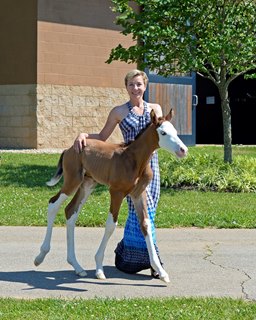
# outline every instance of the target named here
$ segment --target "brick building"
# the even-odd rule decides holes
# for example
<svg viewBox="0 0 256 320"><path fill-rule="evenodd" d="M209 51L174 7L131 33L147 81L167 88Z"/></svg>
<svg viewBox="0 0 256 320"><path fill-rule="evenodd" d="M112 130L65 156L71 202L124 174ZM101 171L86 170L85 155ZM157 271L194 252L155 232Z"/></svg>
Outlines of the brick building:
<svg viewBox="0 0 256 320"><path fill-rule="evenodd" d="M0 104L0 148L64 148L71 145L77 134L82 131L89 132L98 132L105 122L107 114L112 107L125 101L127 97L123 79L127 71L137 66L114 61L111 65L105 63L112 48L119 44L130 45L133 40L120 34L120 29L113 22L115 17L110 9L111 1L107 0L23 0L1 0L0 5ZM120 141L121 137L118 128L110 139Z"/></svg>

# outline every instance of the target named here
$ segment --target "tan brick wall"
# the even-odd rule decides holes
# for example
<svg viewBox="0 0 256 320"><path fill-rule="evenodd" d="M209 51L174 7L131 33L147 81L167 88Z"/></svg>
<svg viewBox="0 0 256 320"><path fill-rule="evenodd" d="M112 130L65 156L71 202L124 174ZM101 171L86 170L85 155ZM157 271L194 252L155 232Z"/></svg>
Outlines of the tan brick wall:
<svg viewBox="0 0 256 320"><path fill-rule="evenodd" d="M1 85L0 88L0 148L36 148L37 144L36 113L36 85Z"/></svg>
<svg viewBox="0 0 256 320"><path fill-rule="evenodd" d="M37 111L38 141L37 148L68 148L73 142L78 133L82 132L93 133L98 133L102 128L107 118L109 111L116 105L124 103L128 98L126 90L117 88L106 88L83 86L44 85L37 85L37 92L38 106ZM119 142L123 141L118 126L108 141Z"/></svg>
<svg viewBox="0 0 256 320"><path fill-rule="evenodd" d="M131 65L121 62L114 62L109 65L105 63L109 56L111 49L122 43L125 47L132 44L131 38L121 35L119 31L113 30L105 30L98 28L92 28L38 21L38 52L37 75L37 82L43 84L52 83L62 85L76 85L102 87L124 88L124 76L130 69L135 68L135 65Z"/></svg>

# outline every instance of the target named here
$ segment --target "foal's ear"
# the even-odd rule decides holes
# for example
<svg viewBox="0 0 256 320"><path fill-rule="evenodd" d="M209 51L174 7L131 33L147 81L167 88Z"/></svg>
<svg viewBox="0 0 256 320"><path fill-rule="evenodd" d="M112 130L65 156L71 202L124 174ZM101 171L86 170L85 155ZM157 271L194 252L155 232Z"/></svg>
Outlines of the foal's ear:
<svg viewBox="0 0 256 320"><path fill-rule="evenodd" d="M170 112L165 116L165 118L167 121L171 121L172 117L173 119L174 113L174 112L172 108L171 108Z"/></svg>
<svg viewBox="0 0 256 320"><path fill-rule="evenodd" d="M151 121L152 123L157 124L158 123L158 119L153 109L152 109L150 113Z"/></svg>

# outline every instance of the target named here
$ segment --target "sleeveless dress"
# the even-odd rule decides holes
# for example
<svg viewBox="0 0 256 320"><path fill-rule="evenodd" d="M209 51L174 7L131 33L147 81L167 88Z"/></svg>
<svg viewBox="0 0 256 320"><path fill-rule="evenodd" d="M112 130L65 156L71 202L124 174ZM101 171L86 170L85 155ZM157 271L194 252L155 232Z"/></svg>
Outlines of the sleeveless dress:
<svg viewBox="0 0 256 320"><path fill-rule="evenodd" d="M132 201L129 195L127 196L128 208L128 217L125 226L123 239L119 242L115 251L116 254L115 259L115 264L118 269L127 273L135 273L151 267L145 240L140 228L135 209ZM155 150L150 161L153 172L153 177L150 183L146 188L148 213L151 223L153 241L158 255L159 253L156 243L155 228L154 223L157 205L160 197L160 179L158 159L158 155ZM129 113L119 124L125 143L135 140L136 136L151 122L150 113L147 103L144 101L144 111L143 115L139 115L133 112L131 104L128 101L127 106L129 109Z"/></svg>

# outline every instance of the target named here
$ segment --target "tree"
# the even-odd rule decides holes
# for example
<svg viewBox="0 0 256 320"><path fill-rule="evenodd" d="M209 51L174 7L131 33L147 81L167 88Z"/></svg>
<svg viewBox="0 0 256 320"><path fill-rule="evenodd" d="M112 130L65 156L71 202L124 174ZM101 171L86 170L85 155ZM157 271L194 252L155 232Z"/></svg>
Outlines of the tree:
<svg viewBox="0 0 256 320"><path fill-rule="evenodd" d="M203 77L210 79L217 86L221 101L223 124L224 148L224 161L232 163L232 147L231 114L228 89L231 82L236 78L249 72L251 77L255 77L256 63L256 0L250 0L136 0L132 1L126 0L112 0L113 4L112 10L117 13L116 24L122 26L124 35L132 35L135 44L126 49L120 44L112 50L107 62L110 63L115 60L119 60L131 63L137 62L141 68L148 68L155 71L161 75L166 76L192 71Z"/></svg>

